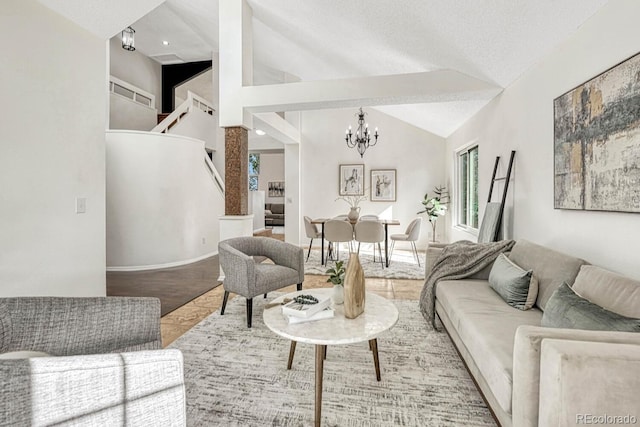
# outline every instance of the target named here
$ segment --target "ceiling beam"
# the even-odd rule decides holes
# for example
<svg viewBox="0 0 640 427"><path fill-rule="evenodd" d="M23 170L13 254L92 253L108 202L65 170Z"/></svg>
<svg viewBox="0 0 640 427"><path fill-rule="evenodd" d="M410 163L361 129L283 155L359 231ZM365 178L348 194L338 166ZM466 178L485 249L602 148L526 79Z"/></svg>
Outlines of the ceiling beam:
<svg viewBox="0 0 640 427"><path fill-rule="evenodd" d="M472 100L490 100L501 92L503 88L453 70L439 70L428 72L358 78L299 82L272 85L244 86L241 91L243 107L252 113L263 112L294 111L315 109L386 105L446 102Z"/></svg>
<svg viewBox="0 0 640 427"><path fill-rule="evenodd" d="M254 115L254 123L256 127L262 129L271 137L285 144L300 144L300 132L292 125L278 114L273 112L267 113L258 113Z"/></svg>

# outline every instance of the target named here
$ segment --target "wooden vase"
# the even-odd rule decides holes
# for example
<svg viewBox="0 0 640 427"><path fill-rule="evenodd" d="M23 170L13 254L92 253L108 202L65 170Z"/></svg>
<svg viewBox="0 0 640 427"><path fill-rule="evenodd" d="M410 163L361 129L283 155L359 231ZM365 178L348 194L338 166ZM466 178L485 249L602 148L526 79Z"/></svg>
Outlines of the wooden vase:
<svg viewBox="0 0 640 427"><path fill-rule="evenodd" d="M344 316L349 319L354 319L364 312L365 300L365 282L364 273L357 254L351 252L345 274L344 283Z"/></svg>

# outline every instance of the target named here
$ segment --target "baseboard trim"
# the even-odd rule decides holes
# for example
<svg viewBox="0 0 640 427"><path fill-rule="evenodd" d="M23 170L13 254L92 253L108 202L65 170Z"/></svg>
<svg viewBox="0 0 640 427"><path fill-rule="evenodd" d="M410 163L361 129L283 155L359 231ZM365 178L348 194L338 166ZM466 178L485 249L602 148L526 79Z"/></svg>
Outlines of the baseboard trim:
<svg viewBox="0 0 640 427"><path fill-rule="evenodd" d="M150 265L134 266L114 266L106 267L106 272L121 272L142 271L149 270L162 269L180 266L189 264L200 261L207 258L217 255L219 253L215 251L195 258L179 261L167 263Z"/></svg>

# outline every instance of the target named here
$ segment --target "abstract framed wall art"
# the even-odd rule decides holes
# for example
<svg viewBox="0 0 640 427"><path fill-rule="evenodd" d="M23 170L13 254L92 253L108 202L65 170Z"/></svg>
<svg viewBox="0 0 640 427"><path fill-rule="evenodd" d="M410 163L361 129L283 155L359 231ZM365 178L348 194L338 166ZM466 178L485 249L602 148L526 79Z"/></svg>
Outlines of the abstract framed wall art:
<svg viewBox="0 0 640 427"><path fill-rule="evenodd" d="M364 195L364 164L344 164L339 166L339 196L352 195Z"/></svg>
<svg viewBox="0 0 640 427"><path fill-rule="evenodd" d="M284 181L275 181L271 182L268 182L268 196L271 197L284 197L285 189L285 185Z"/></svg>
<svg viewBox="0 0 640 427"><path fill-rule="evenodd" d="M371 169L371 201L396 201L396 169Z"/></svg>
<svg viewBox="0 0 640 427"><path fill-rule="evenodd" d="M554 209L631 212L640 212L640 54L637 54L564 94L554 100Z"/></svg>

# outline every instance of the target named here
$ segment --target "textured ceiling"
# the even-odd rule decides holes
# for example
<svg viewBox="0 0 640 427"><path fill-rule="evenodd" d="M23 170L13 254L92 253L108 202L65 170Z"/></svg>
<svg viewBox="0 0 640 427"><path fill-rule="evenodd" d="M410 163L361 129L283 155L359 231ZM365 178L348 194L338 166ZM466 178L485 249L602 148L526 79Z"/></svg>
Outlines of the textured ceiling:
<svg viewBox="0 0 640 427"><path fill-rule="evenodd" d="M304 81L420 72L441 69L452 69L503 87L507 86L569 36L608 0L361 0L247 0L253 9L254 57L256 68L256 81L262 84L277 83L283 72L297 76ZM218 4L217 0L167 0L164 4L135 24L138 50L150 56L171 52L188 61L210 59L212 51L217 51ZM484 105L487 101L463 101L425 104L382 106L379 110L441 136L447 137ZM163 38L172 42L168 47L160 45ZM262 76L261 70L269 72Z"/></svg>
<svg viewBox="0 0 640 427"><path fill-rule="evenodd" d="M109 39L143 16L150 10L166 0L137 0L133 2L129 0L90 1L84 0L38 0L44 5L69 19L95 35L104 39Z"/></svg>

